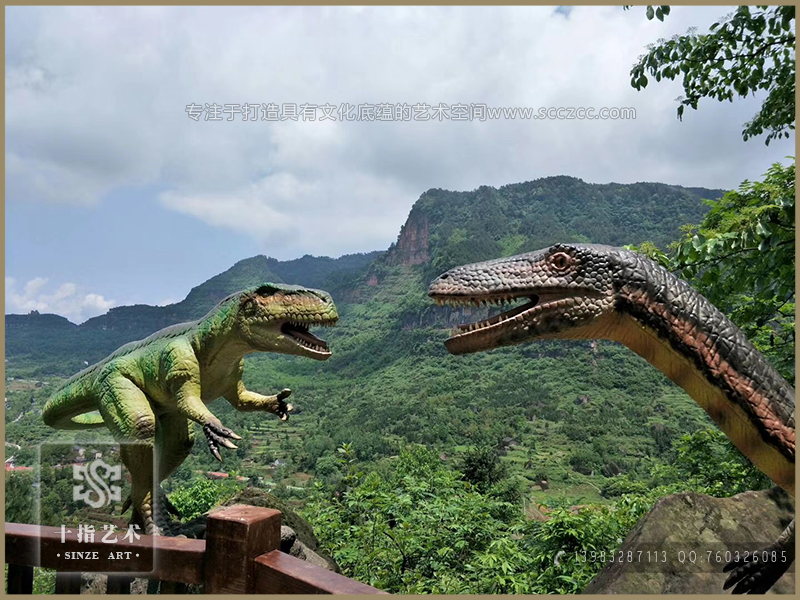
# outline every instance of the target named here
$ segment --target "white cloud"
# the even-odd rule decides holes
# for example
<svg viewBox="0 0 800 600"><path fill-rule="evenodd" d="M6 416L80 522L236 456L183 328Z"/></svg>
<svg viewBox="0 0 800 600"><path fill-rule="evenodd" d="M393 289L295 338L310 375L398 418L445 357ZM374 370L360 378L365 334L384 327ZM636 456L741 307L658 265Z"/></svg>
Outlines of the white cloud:
<svg viewBox="0 0 800 600"><path fill-rule="evenodd" d="M20 291L15 278L11 277L5 277L5 307L6 313L27 313L33 310L43 313L53 313L61 315L76 323L80 323L91 317L103 314L117 303L113 300L106 300L102 295L94 293L86 293L73 283L62 283L52 294L46 291L49 282L48 278L36 277L26 282Z"/></svg>
<svg viewBox="0 0 800 600"><path fill-rule="evenodd" d="M302 179L289 173L278 173L224 193L180 192L166 192L161 195L162 202L168 207L194 216L211 224L247 234L271 248L280 247L279 258L291 258L304 253L329 254L332 241L346 247L357 239L357 250L383 247L384 241L397 235L397 226L407 215L406 194L394 181L357 173L346 176L331 175L324 177Z"/></svg>
<svg viewBox="0 0 800 600"><path fill-rule="evenodd" d="M776 142L766 149L760 141L741 142L740 128L759 108L753 99L722 104L707 99L680 124L674 115L680 84L666 81L638 93L630 87L628 71L647 44L694 26L707 27L727 9L675 7L665 22L647 21L640 6L626 12L619 7L574 7L566 18L549 7L272 7L88 7L8 8L7 17L6 90L6 193L10 201L36 200L88 204L99 201L111 190L130 185L155 185L165 206L265 243L280 239L284 249L333 255L388 246L415 199L428 188L471 189L566 173L594 182L656 180L687 185L731 188L744 178L757 178L771 162L793 152L793 140ZM184 109L191 103L246 103L485 103L491 106L552 107L635 107L636 121L371 122L193 122Z"/></svg>

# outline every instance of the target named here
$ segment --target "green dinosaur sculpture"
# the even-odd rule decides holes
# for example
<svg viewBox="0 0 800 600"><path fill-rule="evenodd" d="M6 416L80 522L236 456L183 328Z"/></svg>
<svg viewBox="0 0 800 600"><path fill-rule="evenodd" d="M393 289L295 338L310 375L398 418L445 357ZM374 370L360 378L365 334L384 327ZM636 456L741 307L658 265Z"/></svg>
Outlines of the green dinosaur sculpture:
<svg viewBox="0 0 800 600"><path fill-rule="evenodd" d="M166 327L143 340L126 344L106 358L73 376L50 397L43 411L44 423L57 429L79 429L107 427L121 446L121 457L132 477L131 500L134 507L134 521L143 525L146 534L160 535L167 524L160 506L173 510L159 486L188 456L194 443L192 420L202 427L212 454L220 461L219 445L235 450L232 440L242 439L210 412L206 405L222 395L239 411L269 411L286 420L293 407L285 401L291 390L285 389L276 395L266 396L247 390L242 381L245 354L256 352L273 352L303 356L324 361L332 355L326 342L308 332L308 325L333 326L339 317L331 296L327 292L280 284L266 283L228 296L200 320Z"/></svg>

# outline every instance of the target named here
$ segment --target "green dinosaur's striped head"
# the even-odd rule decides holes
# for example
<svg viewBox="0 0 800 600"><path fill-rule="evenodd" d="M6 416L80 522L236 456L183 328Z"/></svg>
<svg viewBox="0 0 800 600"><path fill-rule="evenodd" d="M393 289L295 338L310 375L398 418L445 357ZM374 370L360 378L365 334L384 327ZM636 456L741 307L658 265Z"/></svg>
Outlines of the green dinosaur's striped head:
<svg viewBox="0 0 800 600"><path fill-rule="evenodd" d="M325 291L309 289L299 286L271 283L264 283L235 294L231 299L236 299L237 312L236 325L240 335L254 350L306 356L318 360L326 360L332 355L327 343L309 332L309 325L334 326L338 318L338 312L331 296Z"/></svg>

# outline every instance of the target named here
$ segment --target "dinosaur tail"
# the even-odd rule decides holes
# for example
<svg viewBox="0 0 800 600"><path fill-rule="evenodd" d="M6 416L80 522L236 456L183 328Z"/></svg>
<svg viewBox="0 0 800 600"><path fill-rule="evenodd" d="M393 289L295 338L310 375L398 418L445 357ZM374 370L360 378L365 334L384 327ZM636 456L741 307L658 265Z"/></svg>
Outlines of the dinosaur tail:
<svg viewBox="0 0 800 600"><path fill-rule="evenodd" d="M53 428L66 430L99 428L105 426L102 416L86 414L97 410L98 406L93 393L86 386L84 382L79 380L61 389L48 400L43 410L42 416L45 424Z"/></svg>

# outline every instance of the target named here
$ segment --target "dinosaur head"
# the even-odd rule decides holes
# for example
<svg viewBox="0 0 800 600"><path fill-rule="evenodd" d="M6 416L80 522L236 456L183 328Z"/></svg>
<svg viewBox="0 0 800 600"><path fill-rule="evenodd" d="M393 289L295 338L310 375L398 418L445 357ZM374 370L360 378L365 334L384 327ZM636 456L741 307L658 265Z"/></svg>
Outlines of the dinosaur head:
<svg viewBox="0 0 800 600"><path fill-rule="evenodd" d="M334 326L338 318L338 312L331 296L326 291L307 289L299 286L271 283L265 283L237 294L238 302L237 327L240 335L253 350L299 355L319 360L327 360L332 355L326 342L309 332L309 327L314 325L325 326Z"/></svg>
<svg viewBox="0 0 800 600"><path fill-rule="evenodd" d="M557 244L546 249L511 257L456 267L438 277L430 286L429 294L438 304L469 305L516 303L511 309L479 322L459 325L445 344L452 354L463 354L539 339L569 339L602 338L609 318L613 316L615 303L613 273L622 266L624 250L602 246L578 244ZM619 264L609 264L620 259Z"/></svg>

